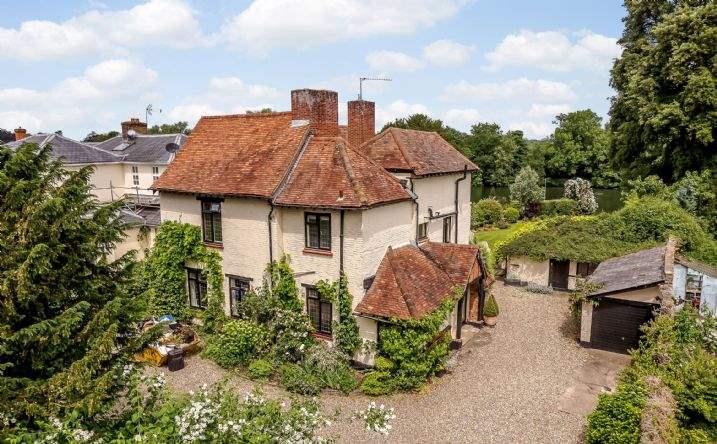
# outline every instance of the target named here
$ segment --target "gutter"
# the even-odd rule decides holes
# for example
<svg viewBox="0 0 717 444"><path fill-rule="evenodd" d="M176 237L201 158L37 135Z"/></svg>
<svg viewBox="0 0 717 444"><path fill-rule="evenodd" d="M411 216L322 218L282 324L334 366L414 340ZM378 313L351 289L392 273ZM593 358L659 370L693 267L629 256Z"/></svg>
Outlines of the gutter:
<svg viewBox="0 0 717 444"><path fill-rule="evenodd" d="M417 246L419 243L419 224L420 226L419 217L419 208L418 197L414 191L414 181L412 177L409 177L408 180L410 180L410 193L413 200L415 204L415 216L416 220L415 237L415 242Z"/></svg>
<svg viewBox="0 0 717 444"><path fill-rule="evenodd" d="M468 168L467 164L464 165L463 176L460 178L456 179L455 184L455 196L454 201L456 218L455 223L454 243L458 243L458 214L459 208L458 203L459 187L459 183L467 178L467 174Z"/></svg>

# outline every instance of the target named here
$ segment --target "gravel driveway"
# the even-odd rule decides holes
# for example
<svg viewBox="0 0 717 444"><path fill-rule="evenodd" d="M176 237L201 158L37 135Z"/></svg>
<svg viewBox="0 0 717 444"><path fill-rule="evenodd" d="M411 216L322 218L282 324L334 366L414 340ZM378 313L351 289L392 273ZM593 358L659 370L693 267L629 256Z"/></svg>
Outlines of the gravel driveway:
<svg viewBox="0 0 717 444"><path fill-rule="evenodd" d="M589 357L589 352L560 332L569 312L567 296L558 294L546 295L534 294L496 281L493 290L501 310L498 324L495 328L478 330L460 351L457 361L448 374L428 385L419 393L402 393L375 400L395 408L397 418L392 422L393 430L388 437L366 432L362 424L350 419L352 413L365 407L371 399L360 394L345 396L335 393L325 394L320 398L328 414L338 413L337 418L325 432L343 442L408 442L412 443L471 442L505 443L510 442L579 442L584 423L583 415L561 411L559 407L562 395L573 385L576 375ZM170 387L187 390L221 379L224 373L212 363L200 358L191 358L185 370L167 374ZM252 382L236 377L232 382L240 391L251 390ZM263 389L271 397L287 396L280 388L269 386Z"/></svg>

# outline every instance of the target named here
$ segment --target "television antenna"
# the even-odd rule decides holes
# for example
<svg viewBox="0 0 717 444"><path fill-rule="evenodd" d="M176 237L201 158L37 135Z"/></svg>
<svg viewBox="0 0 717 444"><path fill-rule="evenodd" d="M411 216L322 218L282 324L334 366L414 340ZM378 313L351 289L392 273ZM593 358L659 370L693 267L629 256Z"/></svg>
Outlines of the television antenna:
<svg viewBox="0 0 717 444"><path fill-rule="evenodd" d="M148 126L148 116L150 116L152 115L154 110L152 104L148 104L145 109L145 122ZM159 113L162 113L162 109L159 109Z"/></svg>
<svg viewBox="0 0 717 444"><path fill-rule="evenodd" d="M392 79L391 78L383 77L360 77L360 84L358 98L360 100L362 100L362 86L364 81L392 81Z"/></svg>

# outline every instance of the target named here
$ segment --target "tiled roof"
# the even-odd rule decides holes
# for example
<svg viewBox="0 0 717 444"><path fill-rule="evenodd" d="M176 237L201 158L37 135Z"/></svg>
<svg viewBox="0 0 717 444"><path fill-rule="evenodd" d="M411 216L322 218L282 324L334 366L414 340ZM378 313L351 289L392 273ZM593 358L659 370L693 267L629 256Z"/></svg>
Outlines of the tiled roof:
<svg viewBox="0 0 717 444"><path fill-rule="evenodd" d="M410 199L411 197L394 176L353 150L348 148L345 140L339 137L311 137L296 166L289 174L286 184L280 189L275 201L276 205L296 206L358 208Z"/></svg>
<svg viewBox="0 0 717 444"><path fill-rule="evenodd" d="M389 171L400 172L411 172L417 176L448 173L463 171L466 166L469 171L479 170L477 166L435 132L431 132L394 128L388 128L359 147L359 151Z"/></svg>
<svg viewBox="0 0 717 444"><path fill-rule="evenodd" d="M123 139L120 135L94 145L99 148L117 155L122 156L122 160L126 162L151 163L158 164L169 164L172 158L172 154L166 150L166 146L170 143L176 143L181 147L187 139L187 136L183 134L162 134L158 135L137 135L133 140L129 142Z"/></svg>
<svg viewBox="0 0 717 444"><path fill-rule="evenodd" d="M296 156L309 129L308 124L292 125L291 112L202 117L172 163L152 186L155 190L214 195L270 197L279 185Z"/></svg>
<svg viewBox="0 0 717 444"><path fill-rule="evenodd" d="M405 319L422 317L436 309L442 302L451 297L456 286L465 287L471 274L480 276L479 270L474 270L479 257L479 250L477 246L427 242L418 247L410 245L387 251L379 266L372 284L364 297L355 310L356 314L376 317Z"/></svg>
<svg viewBox="0 0 717 444"><path fill-rule="evenodd" d="M614 258L601 262L589 278L587 282L602 284L601 288L591 294L595 296L604 295L610 293L653 285L664 281L665 247L657 247Z"/></svg>
<svg viewBox="0 0 717 444"><path fill-rule="evenodd" d="M67 164L85 164L104 163L121 162L122 158L99 148L56 134L38 134L29 136L19 141L10 142L5 145L13 149L18 147L24 143L35 143L41 146L48 144L52 146L51 158L56 159L60 159Z"/></svg>

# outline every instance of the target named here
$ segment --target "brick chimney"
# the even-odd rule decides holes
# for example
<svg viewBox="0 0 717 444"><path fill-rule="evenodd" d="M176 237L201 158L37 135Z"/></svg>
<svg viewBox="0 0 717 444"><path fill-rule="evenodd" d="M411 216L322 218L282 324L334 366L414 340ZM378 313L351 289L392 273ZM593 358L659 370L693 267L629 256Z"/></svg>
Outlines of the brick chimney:
<svg viewBox="0 0 717 444"><path fill-rule="evenodd" d="M375 135L375 103L370 101L358 100L348 101L348 140L349 146L358 147Z"/></svg>
<svg viewBox="0 0 717 444"><path fill-rule="evenodd" d="M121 123L122 131L122 135L123 139L127 139L127 134L129 130L134 130L138 134L147 134L147 126L146 122L142 122L137 118L130 118L129 120Z"/></svg>
<svg viewBox="0 0 717 444"><path fill-rule="evenodd" d="M19 127L14 130L15 137L15 141L19 141L23 139L27 136L27 130L21 127Z"/></svg>
<svg viewBox="0 0 717 444"><path fill-rule="evenodd" d="M311 129L316 136L339 136L338 113L338 93L333 91L323 90L301 89L291 91L291 108L293 120L308 120Z"/></svg>

